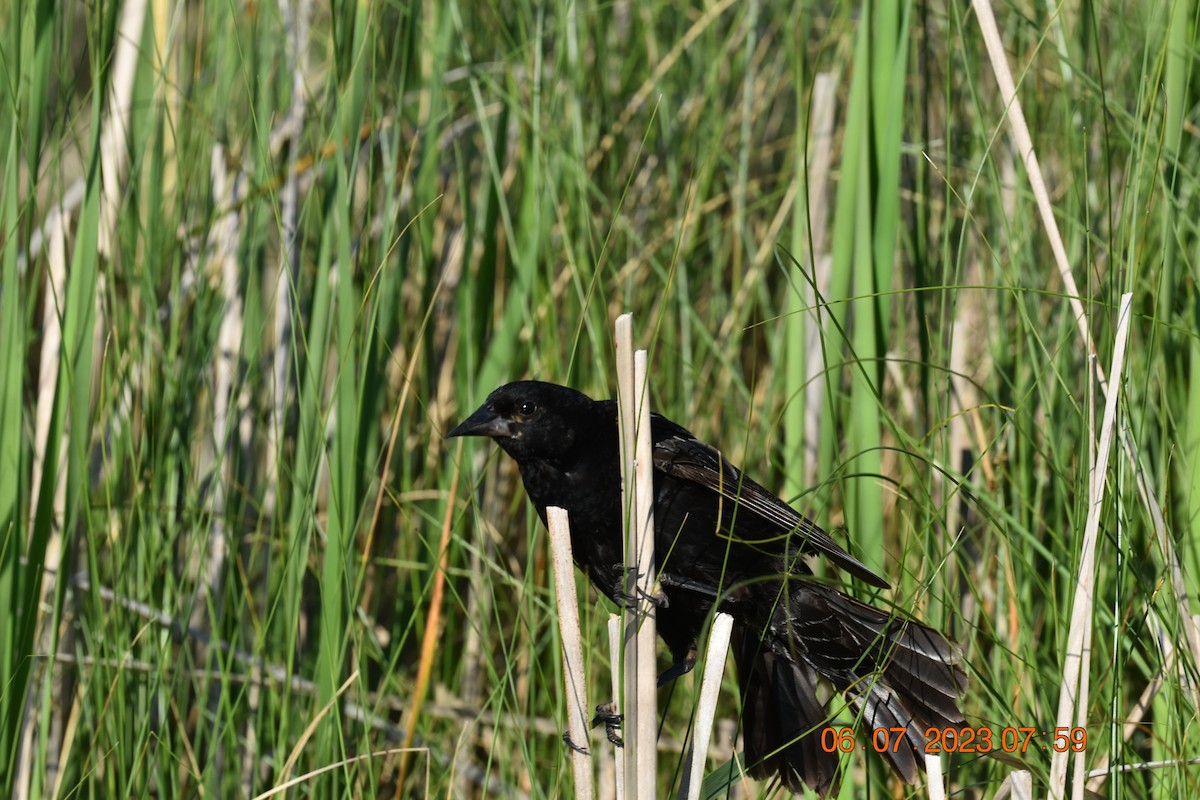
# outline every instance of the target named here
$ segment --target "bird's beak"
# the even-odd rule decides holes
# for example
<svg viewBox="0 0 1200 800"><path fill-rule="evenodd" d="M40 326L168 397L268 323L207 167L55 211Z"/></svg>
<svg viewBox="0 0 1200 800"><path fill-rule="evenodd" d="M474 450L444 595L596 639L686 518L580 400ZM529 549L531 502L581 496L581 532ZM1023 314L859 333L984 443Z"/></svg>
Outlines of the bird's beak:
<svg viewBox="0 0 1200 800"><path fill-rule="evenodd" d="M466 436L483 436L493 438L503 438L512 436L511 421L504 418L494 412L485 405L478 409L465 420L447 434L447 438Z"/></svg>

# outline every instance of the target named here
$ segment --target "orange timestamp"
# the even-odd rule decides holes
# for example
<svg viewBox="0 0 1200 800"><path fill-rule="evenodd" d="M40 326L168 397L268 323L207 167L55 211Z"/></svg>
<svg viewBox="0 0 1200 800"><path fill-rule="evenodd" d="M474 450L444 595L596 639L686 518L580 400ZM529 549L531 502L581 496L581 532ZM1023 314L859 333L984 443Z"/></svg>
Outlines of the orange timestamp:
<svg viewBox="0 0 1200 800"><path fill-rule="evenodd" d="M1081 727L1058 727L1048 730L1027 726L1017 727L1006 727L997 731L982 727L945 728L932 727L925 730L926 743L921 751L926 754L955 753L988 753L996 751L1025 754L1029 749L1062 752L1082 752L1087 746L1087 731ZM854 729L826 727L821 732L821 749L828 753L867 749L867 744L858 745ZM908 731L903 725L887 728L873 728L870 737L870 745L877 753L900 752Z"/></svg>

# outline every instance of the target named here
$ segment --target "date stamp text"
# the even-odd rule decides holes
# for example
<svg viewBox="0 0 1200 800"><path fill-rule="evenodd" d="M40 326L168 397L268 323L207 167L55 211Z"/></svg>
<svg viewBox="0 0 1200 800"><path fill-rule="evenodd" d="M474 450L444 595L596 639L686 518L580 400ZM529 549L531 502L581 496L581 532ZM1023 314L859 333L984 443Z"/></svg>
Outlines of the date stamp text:
<svg viewBox="0 0 1200 800"><path fill-rule="evenodd" d="M1087 746L1087 731L1081 727L1059 727L1046 730L1036 727L1025 726L1021 727L1007 727L995 731L984 727L942 728L933 726L925 731L926 742L922 748L914 748L925 754L1006 752L1023 754L1031 750L1066 752L1082 752ZM867 743L859 743L853 729L849 727L827 727L821 730L821 748L826 752L849 752L870 747L880 753L899 752L901 747L912 747L906 741L907 728L898 727L872 729Z"/></svg>

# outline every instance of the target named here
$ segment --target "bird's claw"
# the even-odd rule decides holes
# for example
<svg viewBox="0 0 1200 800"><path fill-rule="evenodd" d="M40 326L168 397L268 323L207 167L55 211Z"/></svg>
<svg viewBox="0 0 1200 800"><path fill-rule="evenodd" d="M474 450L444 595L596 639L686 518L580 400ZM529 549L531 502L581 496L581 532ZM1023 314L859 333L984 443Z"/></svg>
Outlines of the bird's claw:
<svg viewBox="0 0 1200 800"><path fill-rule="evenodd" d="M614 568L623 575L617 579L613 588L613 600L624 609L635 609L644 601L657 608L669 608L669 599L662 591L648 592L633 581L633 593L626 591L626 583L630 575L640 579L641 575L634 567L618 564Z"/></svg>
<svg viewBox="0 0 1200 800"><path fill-rule="evenodd" d="M605 728L606 735L610 743L617 747L623 747L623 740L617 731L623 720L623 715L616 712L613 703L596 705L596 712L591 722L593 728L603 724Z"/></svg>
<svg viewBox="0 0 1200 800"><path fill-rule="evenodd" d="M634 593L622 592L614 592L614 601L624 609L637 610L643 601L656 608L669 608L669 601L665 594L648 592L636 586Z"/></svg>
<svg viewBox="0 0 1200 800"><path fill-rule="evenodd" d="M692 671L697 661L697 650L694 642L690 647L685 657L677 661L659 675L657 679L657 686L661 688L668 683Z"/></svg>
<svg viewBox="0 0 1200 800"><path fill-rule="evenodd" d="M563 742L572 750L583 755L590 755L590 751L585 747L577 745L572 741L568 732L564 731L562 735Z"/></svg>

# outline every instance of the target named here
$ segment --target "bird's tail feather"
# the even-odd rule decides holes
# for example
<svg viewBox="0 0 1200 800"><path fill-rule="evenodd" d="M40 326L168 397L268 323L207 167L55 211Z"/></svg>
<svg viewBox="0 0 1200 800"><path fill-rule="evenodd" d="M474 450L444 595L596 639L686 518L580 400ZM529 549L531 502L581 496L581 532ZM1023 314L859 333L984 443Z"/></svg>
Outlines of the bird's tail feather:
<svg viewBox="0 0 1200 800"><path fill-rule="evenodd" d="M824 598L840 618L845 631L863 646L864 656L855 671L864 676L872 673L899 696L905 707L925 728L961 727L965 722L957 701L967 686L967 676L961 665L961 655L956 647L938 632L913 620L893 615L822 586ZM837 687L845 692L848 687Z"/></svg>
<svg viewBox="0 0 1200 800"><path fill-rule="evenodd" d="M797 792L804 784L825 795L834 784L838 765L838 753L822 750L820 737L826 713L816 694L817 674L809 665L793 661L765 647L754 632L742 628L734 630L732 645L742 691L742 726L746 762L750 776L762 779L778 774L786 786Z"/></svg>
<svg viewBox="0 0 1200 800"><path fill-rule="evenodd" d="M765 637L755 630L735 631L735 654L743 696L743 726L746 760L751 776L766 777L777 773L788 788L798 790L803 783L824 796L837 784L838 753L827 753L822 745L822 730L832 724L816 693L817 677L825 678L861 717L854 729L869 741L878 729L887 729L887 739L878 733L882 754L906 783L918 780L928 728L962 728L966 723L957 703L968 682L956 647L939 633L915 621L882 611L822 585L806 583L791 590L784 620L776 619Z"/></svg>

